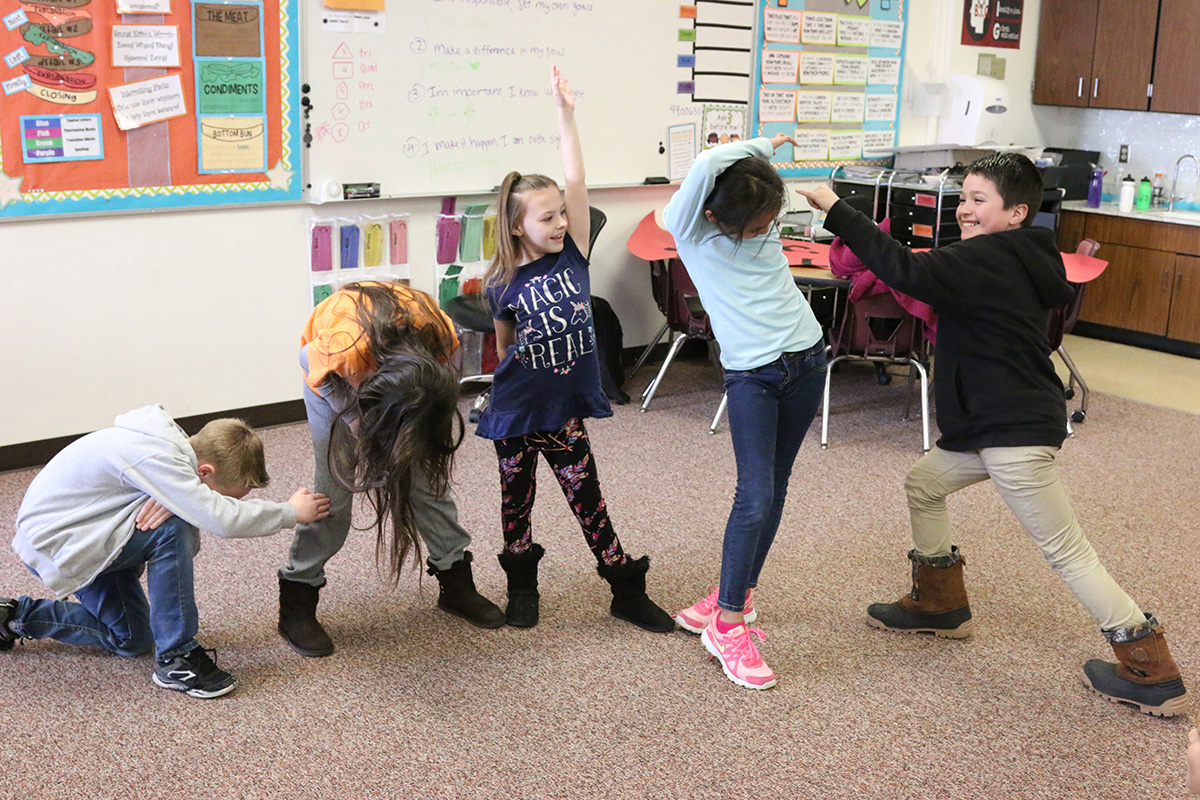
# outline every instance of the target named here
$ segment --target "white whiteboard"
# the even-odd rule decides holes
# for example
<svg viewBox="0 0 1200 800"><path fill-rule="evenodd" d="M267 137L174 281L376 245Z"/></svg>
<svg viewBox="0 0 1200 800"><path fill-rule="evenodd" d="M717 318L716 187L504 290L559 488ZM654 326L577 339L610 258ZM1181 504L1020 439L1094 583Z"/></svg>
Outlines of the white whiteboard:
<svg viewBox="0 0 1200 800"><path fill-rule="evenodd" d="M574 89L588 181L592 187L641 184L649 176L667 176L668 126L694 122L700 136L701 107L679 84L693 78L691 70L680 68L678 55L694 51L681 29L692 30L693 21L681 17L680 4L634 0L388 0L379 29L368 23L364 32L331 32L339 17L307 0L303 63L312 106L308 119L313 140L308 152L308 182L319 190L328 183L379 183L382 197L489 193L510 170L561 177L555 106L548 92L552 64L557 64Z"/></svg>

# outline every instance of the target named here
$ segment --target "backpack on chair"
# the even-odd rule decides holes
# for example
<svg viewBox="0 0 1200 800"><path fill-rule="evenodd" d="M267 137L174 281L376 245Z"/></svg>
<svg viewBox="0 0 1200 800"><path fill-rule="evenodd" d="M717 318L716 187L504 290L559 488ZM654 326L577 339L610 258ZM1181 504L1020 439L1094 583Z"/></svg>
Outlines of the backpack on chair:
<svg viewBox="0 0 1200 800"><path fill-rule="evenodd" d="M619 319L609 303L604 298L591 297L593 320L602 387L607 397L616 404L625 404L629 402L629 395L621 389L627 376L622 362L623 340L623 332Z"/></svg>

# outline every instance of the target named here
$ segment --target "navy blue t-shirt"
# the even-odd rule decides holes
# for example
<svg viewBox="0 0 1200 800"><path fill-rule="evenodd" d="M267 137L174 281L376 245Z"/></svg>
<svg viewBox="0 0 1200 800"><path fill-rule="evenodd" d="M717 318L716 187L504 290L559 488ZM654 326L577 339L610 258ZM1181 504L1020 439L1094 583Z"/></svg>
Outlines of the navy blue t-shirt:
<svg viewBox="0 0 1200 800"><path fill-rule="evenodd" d="M612 410L601 385L591 308L588 263L568 234L561 253L549 254L518 268L512 282L501 291L489 286L486 293L494 318L515 323L516 341L496 368L488 406L480 417L476 434L494 440L536 433L558 431L572 418L612 416Z"/></svg>

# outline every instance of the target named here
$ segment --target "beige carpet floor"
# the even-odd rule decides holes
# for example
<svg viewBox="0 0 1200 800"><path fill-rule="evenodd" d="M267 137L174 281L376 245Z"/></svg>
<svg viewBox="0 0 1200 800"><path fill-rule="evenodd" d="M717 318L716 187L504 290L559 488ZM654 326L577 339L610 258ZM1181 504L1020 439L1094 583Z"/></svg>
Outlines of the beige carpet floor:
<svg viewBox="0 0 1200 800"><path fill-rule="evenodd" d="M759 694L733 686L688 633L649 634L608 617L605 587L547 469L535 515L535 535L544 545L542 623L532 630L478 630L435 609L436 583L412 571L393 591L377 576L369 533L356 534L331 564L320 611L339 648L330 659L300 659L275 634L275 572L290 542L288 533L264 540L224 541L207 535L196 565L202 640L241 681L236 693L216 701L195 700L152 686L150 658L129 660L47 641L29 641L0 657L0 798L769 798L998 798L1027 800L1185 797L1183 756L1189 720L1150 718L1092 695L1080 682L1083 661L1108 654L1107 644L986 484L970 488L951 501L979 628L973 640L954 642L880 632L862 622L868 602L896 599L907 587L909 538L901 483L906 469L919 455L919 423L899 421L904 382L880 388L870 370L848 368L835 373L831 448L820 452L815 427L798 458L783 524L757 594L764 655L780 676L777 688ZM1171 645L1194 691L1200 683L1200 608L1196 601L1200 417L1095 393L1087 422L1061 452L1061 471L1085 528L1117 581L1168 624ZM628 551L652 555L651 595L670 610L694 602L717 577L721 535L734 487L729 432L706 433L721 393L716 375L702 358L674 365L648 414L628 405L590 426L610 509ZM469 435L455 471L461 518L476 537L477 581L483 593L502 602L496 463L489 443ZM293 425L264 431L273 482L261 495L283 500L312 474L305 428ZM0 554L0 595L45 594L6 547ZM10 532L31 471L0 475L0 526Z"/></svg>

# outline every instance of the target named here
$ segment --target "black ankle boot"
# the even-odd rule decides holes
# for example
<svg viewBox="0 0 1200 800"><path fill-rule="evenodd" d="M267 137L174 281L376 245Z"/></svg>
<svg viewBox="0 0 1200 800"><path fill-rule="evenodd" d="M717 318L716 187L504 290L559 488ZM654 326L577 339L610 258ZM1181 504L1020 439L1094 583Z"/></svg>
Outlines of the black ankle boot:
<svg viewBox="0 0 1200 800"><path fill-rule="evenodd" d="M438 607L463 618L475 626L483 628L496 628L505 625L505 614L493 603L478 593L473 580L472 566L473 554L469 551L464 551L462 558L447 569L440 570L433 565L432 561L428 561L428 574L438 579L439 589Z"/></svg>
<svg viewBox="0 0 1200 800"><path fill-rule="evenodd" d="M519 553L501 552L498 556L499 563L506 573L508 581L508 602L505 612L506 621L509 626L527 628L535 626L539 619L539 598L537 578L538 563L544 555L544 548L535 543L526 551Z"/></svg>
<svg viewBox="0 0 1200 800"><path fill-rule="evenodd" d="M645 577L649 567L649 556L644 556L639 559L619 564L597 566L598 574L610 584L613 594L610 610L612 616L629 622L645 630L655 632L668 632L675 629L675 620L647 596L645 589Z"/></svg>
<svg viewBox="0 0 1200 800"><path fill-rule="evenodd" d="M315 613L319 598L320 587L279 578L280 607L279 632L292 649L300 655L308 657L323 657L334 653L334 644L317 619Z"/></svg>

